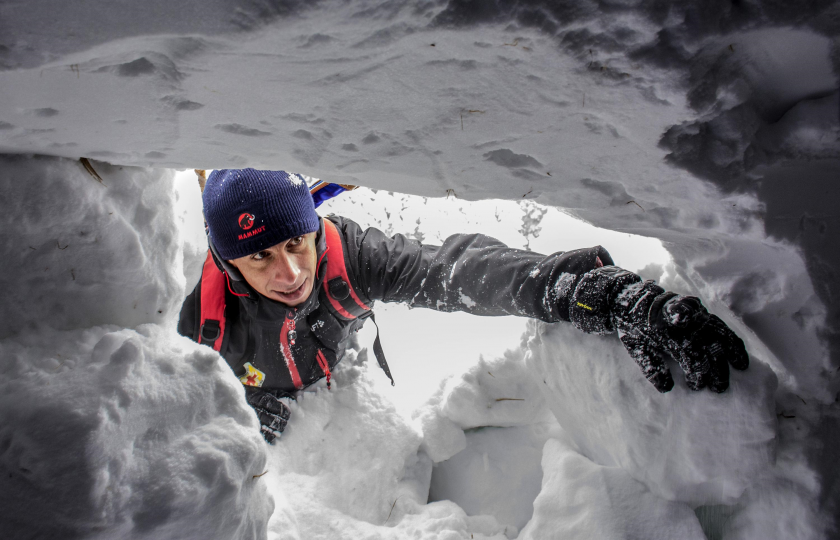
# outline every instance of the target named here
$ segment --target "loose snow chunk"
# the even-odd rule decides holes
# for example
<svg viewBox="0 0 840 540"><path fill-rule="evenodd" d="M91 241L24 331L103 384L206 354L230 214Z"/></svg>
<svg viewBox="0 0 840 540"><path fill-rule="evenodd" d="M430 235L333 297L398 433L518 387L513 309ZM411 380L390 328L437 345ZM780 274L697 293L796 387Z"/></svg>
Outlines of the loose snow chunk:
<svg viewBox="0 0 840 540"><path fill-rule="evenodd" d="M661 498L694 504L732 504L759 475L773 465L776 431L774 396L777 383L774 373L756 357L746 372L731 372L731 387L721 395L710 391L692 392L686 387L681 370L675 365L671 367L676 385L669 393L659 394L643 375L615 336L598 337L580 333L569 325L536 323L537 331L529 346L526 364L547 382L540 388L560 424L584 454L600 465L621 467Z"/></svg>
<svg viewBox="0 0 840 540"><path fill-rule="evenodd" d="M436 463L446 460L463 450L466 446L466 440L463 430L451 420L441 414L438 407L431 407L417 411L414 416L414 420L422 431L424 437L421 449Z"/></svg>
<svg viewBox="0 0 840 540"><path fill-rule="evenodd" d="M291 406L292 415L285 433L269 450L270 460L264 480L277 499L277 509L269 525L269 539L347 538L394 539L484 538L505 539L502 527L490 516L468 516L457 505L447 501L427 505L432 464L421 443L420 434L397 413L395 408L376 391L369 377L350 352L334 372L332 390L327 390L321 382L301 394ZM443 419L450 423L444 437L464 438L463 432L450 421ZM461 447L440 452L456 453Z"/></svg>
<svg viewBox="0 0 840 540"><path fill-rule="evenodd" d="M290 403L291 417L286 431L270 451L271 461L266 479L275 489L289 493L296 492L295 497L307 497L297 493L299 485L306 484L311 490L311 505L316 508L330 507L347 517L377 524L385 523L393 501L400 496L425 503L431 466L431 460L418 457L421 436L398 414L393 406L373 389L372 384L361 366L355 365L351 352L334 371L332 389L327 390L323 381L299 395L296 402ZM392 515L395 524L397 515Z"/></svg>
<svg viewBox="0 0 840 540"><path fill-rule="evenodd" d="M0 456L0 528L6 538L56 538L81 537L166 539L171 538L263 538L274 505L263 484L252 478L265 470L266 456L253 411L246 405L241 385L216 353L158 326L144 325L136 331L98 328L82 331L30 334L18 342L0 341L0 357L17 359L13 368L0 373L0 437L4 450ZM56 367L42 359L50 357L60 359Z"/></svg>

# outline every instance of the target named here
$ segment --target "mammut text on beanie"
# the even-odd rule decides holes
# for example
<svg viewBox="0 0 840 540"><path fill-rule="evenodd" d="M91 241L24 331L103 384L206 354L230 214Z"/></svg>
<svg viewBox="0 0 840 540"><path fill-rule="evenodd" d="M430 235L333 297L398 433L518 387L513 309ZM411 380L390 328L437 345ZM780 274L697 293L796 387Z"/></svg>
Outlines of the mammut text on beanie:
<svg viewBox="0 0 840 540"><path fill-rule="evenodd" d="M203 194L203 205L205 217L210 231L210 238L218 253L225 260L240 258L270 247L286 240L318 230L320 225L307 184L300 175L279 171L256 170L250 168L214 170L208 177Z"/></svg>

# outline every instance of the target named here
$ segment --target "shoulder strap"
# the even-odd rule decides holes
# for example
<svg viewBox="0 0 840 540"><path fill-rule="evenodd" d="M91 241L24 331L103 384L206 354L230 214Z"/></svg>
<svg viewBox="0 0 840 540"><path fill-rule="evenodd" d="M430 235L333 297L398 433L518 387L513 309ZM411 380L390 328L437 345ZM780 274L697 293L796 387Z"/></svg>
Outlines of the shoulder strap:
<svg viewBox="0 0 840 540"><path fill-rule="evenodd" d="M350 279L347 269L345 253L341 236L335 224L327 218L323 218L328 253L324 290L332 308L342 317L349 320L367 316L371 307L361 300L355 289L355 283Z"/></svg>
<svg viewBox="0 0 840 540"><path fill-rule="evenodd" d="M371 317L377 330L373 348L375 356L379 365L391 381L392 386L395 384L382 348L379 336L379 329L369 305L362 301L356 291L356 284L350 279L347 269L345 252L340 234L335 224L328 219L323 219L328 253L324 292L333 310L340 316L348 320Z"/></svg>
<svg viewBox="0 0 840 540"><path fill-rule="evenodd" d="M208 255L203 267L201 286L200 322L198 343L205 344L211 347L218 352L221 350L225 328L225 295L226 283L224 273L220 271L213 258L212 253L208 251Z"/></svg>

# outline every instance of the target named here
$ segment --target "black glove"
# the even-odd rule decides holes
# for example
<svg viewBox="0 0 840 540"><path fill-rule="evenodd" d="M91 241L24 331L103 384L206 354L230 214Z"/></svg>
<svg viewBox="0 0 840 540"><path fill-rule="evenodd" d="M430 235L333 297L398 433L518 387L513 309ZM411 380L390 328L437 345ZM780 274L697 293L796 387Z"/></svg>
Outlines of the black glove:
<svg viewBox="0 0 840 540"><path fill-rule="evenodd" d="M607 334L617 330L621 341L639 366L647 379L662 393L673 389L674 382L662 355L669 355L677 361L685 373L687 385L693 390L699 390L707 386L715 392L724 392L729 386L729 363L734 369L743 370L748 367L749 359L743 341L716 316L709 314L698 298L667 292L651 280L643 281L638 275L614 266L605 266L586 273L577 284L570 303L570 318L575 327L587 333Z"/></svg>
<svg viewBox="0 0 840 540"><path fill-rule="evenodd" d="M261 426L261 432L266 442L270 443L284 431L290 416L290 410L288 406L280 400L278 396L268 391L247 385L246 390L246 399L249 405L255 410ZM292 397L285 395L281 397Z"/></svg>

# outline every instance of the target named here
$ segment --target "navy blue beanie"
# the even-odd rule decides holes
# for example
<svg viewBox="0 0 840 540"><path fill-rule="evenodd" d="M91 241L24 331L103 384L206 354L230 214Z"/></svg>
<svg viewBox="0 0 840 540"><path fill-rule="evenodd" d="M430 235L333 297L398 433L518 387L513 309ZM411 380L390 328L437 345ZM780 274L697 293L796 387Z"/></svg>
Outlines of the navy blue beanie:
<svg viewBox="0 0 840 540"><path fill-rule="evenodd" d="M203 206L206 221L209 227L211 240L219 255L227 261L252 254L294 237L317 231L320 225L307 184L300 175L279 171L256 170L250 168L214 170L208 177L203 194Z"/></svg>

